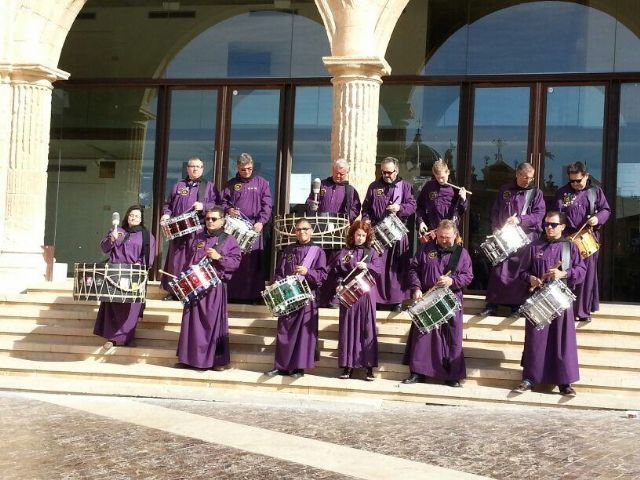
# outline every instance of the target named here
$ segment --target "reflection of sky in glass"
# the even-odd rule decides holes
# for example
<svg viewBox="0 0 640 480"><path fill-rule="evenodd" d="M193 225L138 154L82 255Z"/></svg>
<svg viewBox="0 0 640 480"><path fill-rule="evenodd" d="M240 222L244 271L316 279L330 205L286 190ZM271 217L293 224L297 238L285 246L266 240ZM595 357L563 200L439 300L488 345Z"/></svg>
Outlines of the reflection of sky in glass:
<svg viewBox="0 0 640 480"><path fill-rule="evenodd" d="M520 73L637 71L640 64L640 52L638 37L624 25L605 12L573 2L551 1L542 1L521 4L499 10L478 19L451 35L428 61L424 71L428 75L453 74L497 74Z"/></svg>
<svg viewBox="0 0 640 480"><path fill-rule="evenodd" d="M209 28L196 36L174 57L167 67L164 77L173 78L273 77L328 76L327 72L322 63L322 56L330 54L326 33L322 25L303 16L274 11L258 11L236 15Z"/></svg>

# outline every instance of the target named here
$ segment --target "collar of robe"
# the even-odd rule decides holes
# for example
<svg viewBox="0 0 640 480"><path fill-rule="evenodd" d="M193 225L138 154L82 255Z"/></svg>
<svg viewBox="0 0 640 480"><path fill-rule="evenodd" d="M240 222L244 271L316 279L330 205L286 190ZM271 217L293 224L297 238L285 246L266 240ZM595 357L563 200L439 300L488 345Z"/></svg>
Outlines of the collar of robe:
<svg viewBox="0 0 640 480"><path fill-rule="evenodd" d="M128 233L135 233L140 232L144 230L144 226L140 225L139 225L131 227L129 226L121 227Z"/></svg>
<svg viewBox="0 0 640 480"><path fill-rule="evenodd" d="M301 247L311 246L315 245L313 241L311 239L309 242L305 243L301 243L298 241L297 240L295 245Z"/></svg>
<svg viewBox="0 0 640 480"><path fill-rule="evenodd" d="M326 181L332 183L337 186L345 186L349 185L349 181L347 180L340 183L336 182L333 178L334 177L328 177Z"/></svg>
<svg viewBox="0 0 640 480"><path fill-rule="evenodd" d="M517 180L514 180L514 186L516 190L523 191L530 190L534 188L536 188L534 183L533 182L531 183L526 187L521 187L517 184Z"/></svg>
<svg viewBox="0 0 640 480"><path fill-rule="evenodd" d="M202 178L202 177L195 179L191 179L187 176L184 180L187 186L191 187L192 186L197 185L201 182Z"/></svg>
<svg viewBox="0 0 640 480"><path fill-rule="evenodd" d="M242 178L238 172L236 175L236 180L242 183L247 183L251 181L254 177L254 176L253 172L248 178Z"/></svg>
<svg viewBox="0 0 640 480"><path fill-rule="evenodd" d="M402 177L398 176L397 176L395 180L389 183L385 182L383 177L380 178L380 182L382 182L385 186L387 185L392 187L396 187L394 186L401 181L402 181Z"/></svg>
<svg viewBox="0 0 640 480"><path fill-rule="evenodd" d="M547 238L547 242L550 243L558 243L566 240L561 236L562 237L560 237L556 239L552 239L548 237Z"/></svg>
<svg viewBox="0 0 640 480"><path fill-rule="evenodd" d="M221 228L215 230L211 232L209 230L205 230L205 236L206 238L219 237L224 231L224 230L221 226Z"/></svg>
<svg viewBox="0 0 640 480"><path fill-rule="evenodd" d="M451 253L453 252L455 248L455 244L450 246L445 247L440 245L441 244L437 244L437 250L440 254Z"/></svg>

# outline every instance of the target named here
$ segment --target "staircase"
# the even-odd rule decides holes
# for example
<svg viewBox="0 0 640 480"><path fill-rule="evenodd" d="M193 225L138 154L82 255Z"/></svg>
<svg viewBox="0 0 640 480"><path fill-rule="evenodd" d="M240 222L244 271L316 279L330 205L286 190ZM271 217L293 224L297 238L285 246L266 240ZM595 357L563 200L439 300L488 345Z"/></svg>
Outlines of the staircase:
<svg viewBox="0 0 640 480"><path fill-rule="evenodd" d="M465 296L464 347L468 376L461 390L434 383L405 385L399 382L408 375L408 369L401 362L410 323L407 313L378 312L380 365L375 382L365 382L360 379L339 380L337 361L338 310L321 309L320 334L321 358L316 369L296 381L288 377L268 378L261 373L272 368L276 322L264 306L229 305L229 317L232 367L224 372L183 370L173 368L182 312L180 302L164 302L157 282L150 285L144 318L137 328L137 348L116 347L107 351L102 348L104 340L91 334L98 307L95 302L75 302L72 297L72 282L42 283L21 294L0 296L0 388L6 389L203 399L214 398L220 389L259 389L305 394L366 398L370 401L405 401L447 404L509 403L580 408L640 409L640 305L604 304L591 323L578 326L578 338L581 381L576 384L577 398L568 398L549 391L513 394L509 391L521 380L520 360L524 335L524 320L509 321L501 317L480 318L475 316L485 304L479 296Z"/></svg>

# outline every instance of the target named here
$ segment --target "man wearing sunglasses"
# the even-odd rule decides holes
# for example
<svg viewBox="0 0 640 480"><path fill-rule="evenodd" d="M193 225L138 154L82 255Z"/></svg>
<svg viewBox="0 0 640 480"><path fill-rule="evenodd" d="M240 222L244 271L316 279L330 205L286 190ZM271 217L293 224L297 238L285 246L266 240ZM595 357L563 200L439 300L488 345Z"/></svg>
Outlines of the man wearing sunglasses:
<svg viewBox="0 0 640 480"><path fill-rule="evenodd" d="M369 186L363 203L362 214L363 220L371 222L374 227L385 220L388 215L395 214L404 223L416 210L416 202L412 185L398 176L398 160L393 157L386 157L381 164L381 178L373 182ZM380 274L372 272L376 282L378 304L389 305L393 311L399 312L401 302L409 297L407 274L411 254L407 234L383 251L381 262L385 265Z"/></svg>
<svg viewBox="0 0 640 480"><path fill-rule="evenodd" d="M287 375L297 378L304 376L304 369L315 368L318 332L318 307L314 298L301 308L289 314L278 317L274 365L274 369L264 373L268 376ZM294 275L305 279L314 295L326 279L327 275L326 257L324 251L311 241L312 227L306 219L299 219L295 225L296 244L289 245L280 253L277 261L274 280L280 280L286 277Z"/></svg>
<svg viewBox="0 0 640 480"><path fill-rule="evenodd" d="M555 208L567 215L567 236L577 232L586 222L592 230L595 240L600 243L602 226L608 219L610 215L610 208L603 191L600 187L593 185L585 165L581 162L574 162L567 167L569 182L555 193ZM574 304L577 321L590 322L592 313L599 310L599 291L597 273L598 251L585 259L587 271L584 282L578 286L575 292L577 298Z"/></svg>
<svg viewBox="0 0 640 480"><path fill-rule="evenodd" d="M494 232L508 224L519 225L531 242L540 236L541 229L540 225L546 210L542 191L535 186L535 169L530 163L524 162L517 167L514 181L501 186L491 211L491 227ZM517 251L501 263L492 268L490 272L486 295L486 309L479 315L483 317L495 315L499 305L509 306L511 313L508 320L515 320L519 319L518 309L527 297L527 288L518 282L518 277L520 270L520 259Z"/></svg>
<svg viewBox="0 0 640 480"><path fill-rule="evenodd" d="M191 210L197 211L202 222L204 210L218 204L220 200L220 195L213 183L203 178L204 164L200 158L194 157L188 160L186 166L187 174L185 178L178 181L172 188L167 200L163 206L163 213L161 217L161 221L181 215ZM193 234L189 234L170 240L166 254L164 270L170 274L177 275L188 267L187 254L187 248ZM161 287L168 292L172 291L169 286L170 277L164 275L161 280ZM163 300L177 300L170 292Z"/></svg>
<svg viewBox="0 0 640 480"><path fill-rule="evenodd" d="M237 159L237 173L235 177L229 180L222 193L222 205L228 215L241 218L253 224L253 230L258 233L263 232L263 226L271 219L272 205L272 199L269 182L261 176L254 174L254 163L252 157L247 153L241 153ZM251 251L244 253L239 267L230 279L228 287L230 301L256 302L261 299L260 293L264 288L267 267L265 261L267 257L264 253L264 236L260 234L253 244Z"/></svg>
<svg viewBox="0 0 640 480"><path fill-rule="evenodd" d="M223 370L230 362L227 304L227 282L240 263L241 255L240 247L234 237L224 232L224 211L220 206L205 210L205 229L194 234L191 238L188 249L188 265L195 265L206 258L215 269L217 275L221 282L211 287L197 299L184 306L180 333L177 350L178 361L177 368L185 368Z"/></svg>
<svg viewBox="0 0 640 480"><path fill-rule="evenodd" d="M573 307L569 307L565 312L540 331L528 320L525 325L525 337L522 361L523 370L522 381L513 391L518 394L530 390L537 384L558 384L560 394L575 397L576 393L571 384L579 380L579 368L577 354L576 331ZM562 237L567 222L566 215L557 211L551 211L546 214L543 224L545 235L527 246L521 255L522 267L520 279L523 284L532 289L540 288L546 282L558 279L566 283L569 288L573 290L585 279L586 268L577 246Z"/></svg>

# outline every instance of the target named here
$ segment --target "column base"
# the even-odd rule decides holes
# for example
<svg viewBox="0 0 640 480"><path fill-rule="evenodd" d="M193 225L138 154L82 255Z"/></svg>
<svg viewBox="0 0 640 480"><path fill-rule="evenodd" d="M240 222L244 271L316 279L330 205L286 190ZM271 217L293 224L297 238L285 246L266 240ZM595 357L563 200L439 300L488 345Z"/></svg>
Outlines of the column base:
<svg viewBox="0 0 640 480"><path fill-rule="evenodd" d="M24 291L31 285L45 281L46 265L42 253L16 253L2 252L0 255L0 293L19 293Z"/></svg>

